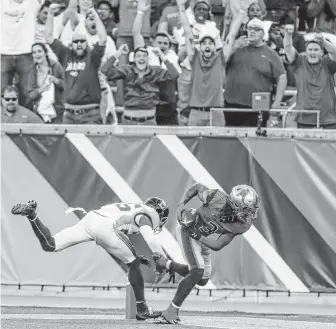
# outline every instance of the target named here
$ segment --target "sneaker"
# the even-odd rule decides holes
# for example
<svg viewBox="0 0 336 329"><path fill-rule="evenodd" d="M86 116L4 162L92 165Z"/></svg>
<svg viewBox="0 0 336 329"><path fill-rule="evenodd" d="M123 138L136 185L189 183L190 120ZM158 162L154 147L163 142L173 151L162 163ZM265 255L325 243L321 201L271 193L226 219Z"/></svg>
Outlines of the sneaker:
<svg viewBox="0 0 336 329"><path fill-rule="evenodd" d="M182 321L181 320L179 317L179 309L170 304L170 306L163 312L161 316L161 320L165 323L172 324L177 324Z"/></svg>
<svg viewBox="0 0 336 329"><path fill-rule="evenodd" d="M138 311L136 317L137 321L138 320L155 319L160 317L162 315L162 311L155 310L152 308L148 307L145 311Z"/></svg>
<svg viewBox="0 0 336 329"><path fill-rule="evenodd" d="M15 215L19 215L26 216L30 218L34 218L36 215L36 211L37 205L36 201L30 201L26 204L18 204L13 207L11 211L12 214Z"/></svg>

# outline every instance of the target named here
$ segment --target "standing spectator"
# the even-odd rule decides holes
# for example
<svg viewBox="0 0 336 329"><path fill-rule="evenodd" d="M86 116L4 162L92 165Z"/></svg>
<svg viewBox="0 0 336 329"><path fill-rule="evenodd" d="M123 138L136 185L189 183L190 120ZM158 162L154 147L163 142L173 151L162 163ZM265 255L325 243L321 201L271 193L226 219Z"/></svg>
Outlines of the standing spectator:
<svg viewBox="0 0 336 329"><path fill-rule="evenodd" d="M177 79L178 73L173 64L171 64L159 48L154 48L153 50L165 65L167 70L157 67L149 66L148 61L149 61L148 50L143 47L135 49L134 54L134 65L120 65L118 68L114 66L115 61L122 56L126 56L129 52L127 44L120 47L115 55L103 66L102 71L109 80L123 79L125 82L124 96L125 104L123 124L130 125L156 125L156 121L155 117L156 111L156 106L159 101L158 97L159 89L157 83Z"/></svg>
<svg viewBox="0 0 336 329"><path fill-rule="evenodd" d="M266 7L266 15L265 19L268 20L278 23L283 17L287 16L291 17L292 20L297 21L297 6L300 1L301 0L264 0Z"/></svg>
<svg viewBox="0 0 336 329"><path fill-rule="evenodd" d="M316 19L316 26L315 31L318 32L335 33L335 28L336 6L336 0L310 0L307 7L306 14L309 19Z"/></svg>
<svg viewBox="0 0 336 329"><path fill-rule="evenodd" d="M244 36L237 40L235 44L236 50L227 64L227 87L225 91L225 108L252 108L252 93L261 92L268 92L272 93L274 85L277 84L275 97L271 108L280 108L282 98L286 89L287 81L285 69L278 54L264 43L264 25L262 21L255 18L250 21L247 26L248 30L248 39ZM224 112L227 126L257 126L258 120L258 113L254 112L250 113L244 112ZM263 115L262 126L266 126L269 114L264 112Z"/></svg>
<svg viewBox="0 0 336 329"><path fill-rule="evenodd" d="M176 1L177 0L171 0L168 5L164 8L160 18L158 29L158 32L165 32L169 34L170 38L170 39L174 39L173 34L174 28L179 29L181 28L180 16L178 7Z"/></svg>
<svg viewBox="0 0 336 329"><path fill-rule="evenodd" d="M118 28L117 48L124 44L127 44L130 51L134 50L133 38L132 33L133 25L137 12L137 0L119 0L119 14L120 20ZM147 45L149 45L149 39L151 34L150 19L150 9L145 14L143 18L143 25L141 33L144 38ZM123 89L124 87L124 81L120 80L117 85L116 102L117 105L123 105L124 101L123 97L125 93ZM129 61L127 55L122 55L119 59L119 65L127 64ZM151 0L148 0L146 4L151 5Z"/></svg>
<svg viewBox="0 0 336 329"><path fill-rule="evenodd" d="M97 11L106 29L107 33L107 35L113 39L114 40L116 40L117 30L118 32L117 22L114 14L114 10L110 2L106 0L102 0L98 2L97 7Z"/></svg>
<svg viewBox="0 0 336 329"><path fill-rule="evenodd" d="M4 123L43 123L43 121L38 115L27 109L19 105L18 100L18 90L13 86L8 86L3 88L1 96L2 97L1 106L1 122Z"/></svg>
<svg viewBox="0 0 336 329"><path fill-rule="evenodd" d="M177 79L158 82L159 92L159 104L156 105L156 120L158 125L178 125L176 97L177 83ZM158 32L154 39L154 48L159 48L170 63L174 65L179 74L181 71L178 62L179 59L177 55L170 47L171 45L168 33L162 32ZM142 18L146 10L148 10L150 6L146 6L146 0L138 0L138 6L137 15L134 22L133 29L134 44L136 48L145 47L145 42L140 32L142 25ZM147 47L149 55L149 65L154 66L160 66L164 69L167 69L165 65L155 53L152 47Z"/></svg>
<svg viewBox="0 0 336 329"><path fill-rule="evenodd" d="M102 59L104 55L107 37L105 28L96 11L90 8L90 12L95 19L99 41L91 51L88 46L86 36L75 32L73 36L71 48L64 46L59 40L55 40L52 35L53 27L54 10L57 6L51 4L46 27L46 39L55 53L58 57L65 71L65 110L63 118L63 123L68 124L93 124L102 122L100 111L101 93L99 79L99 71Z"/></svg>
<svg viewBox="0 0 336 329"><path fill-rule="evenodd" d="M25 100L26 92L25 87L28 77L29 69L32 64L31 47L35 41L36 23L36 17L41 5L40 0L2 0L1 7L2 28L1 41L1 86L12 85L15 74L16 74L19 80L19 104L25 104Z"/></svg>
<svg viewBox="0 0 336 329"><path fill-rule="evenodd" d="M293 26L287 25L285 29L284 48L289 62L292 67L294 74L298 93L297 96L297 109L308 110L320 110L320 127L327 129L336 129L336 97L334 88L335 86L333 76L336 71L336 47L328 40L321 35L317 33L315 40L308 42L306 50L306 54L298 54L293 45L292 36L294 32ZM312 128L316 127L317 117L315 113L298 113L296 119L298 128ZM324 56L324 49L330 54Z"/></svg>
<svg viewBox="0 0 336 329"><path fill-rule="evenodd" d="M191 110L189 120L189 126L205 126L210 125L210 112L211 108L222 108L224 103L223 96L224 70L226 60L230 54L230 49L225 48L228 53L225 54L223 49L216 51L216 42L213 36L205 31L199 36L200 48L193 47L192 42L193 34L186 15L185 8L185 0L178 0L179 9L183 26L186 36L186 51L185 56L187 56L191 64L192 76L191 92L189 105ZM213 124L219 126L224 126L224 119L222 111L213 111ZM235 24L238 30L239 25Z"/></svg>
<svg viewBox="0 0 336 329"><path fill-rule="evenodd" d="M210 6L208 0L196 0L193 10L189 7L185 12L192 32L192 37L195 43L195 47L199 49L200 45L200 35L206 33L211 36L215 40L216 50L221 49L223 45L220 36L220 32L216 26L215 22L211 21ZM182 72L178 81L178 90L179 98L178 105L180 112L180 117L182 122L188 120L184 118L189 116L190 111L189 107L192 83L192 72L190 63L188 58L185 58L180 64ZM179 42L179 55L184 58L186 42L185 33L183 26L180 30L174 29L174 36Z"/></svg>
<svg viewBox="0 0 336 329"><path fill-rule="evenodd" d="M62 67L59 63L49 59L48 51L44 43L35 43L32 48L32 53L34 65L31 68L28 79L27 88L29 100L33 103L34 110L47 122L58 123L62 123L62 121L64 110L64 89L65 85L64 78L64 71ZM44 114L48 112L54 113L50 115ZM49 103L48 107L42 105ZM51 87L54 92L50 91ZM53 100L48 98L53 97Z"/></svg>

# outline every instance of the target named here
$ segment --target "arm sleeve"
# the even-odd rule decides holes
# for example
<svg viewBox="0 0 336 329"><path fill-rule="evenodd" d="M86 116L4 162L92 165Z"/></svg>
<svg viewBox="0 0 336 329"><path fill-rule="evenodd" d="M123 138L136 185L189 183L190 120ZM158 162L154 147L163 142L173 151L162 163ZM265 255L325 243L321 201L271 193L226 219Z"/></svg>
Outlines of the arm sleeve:
<svg viewBox="0 0 336 329"><path fill-rule="evenodd" d="M336 62L333 60L327 55L321 60L324 62L325 62L331 74L334 74L336 71Z"/></svg>
<svg viewBox="0 0 336 329"><path fill-rule="evenodd" d="M60 40L56 39L54 39L54 41L50 46L53 51L58 58L60 63L63 63L66 56L69 54L70 50L69 48L64 45L63 44Z"/></svg>
<svg viewBox="0 0 336 329"><path fill-rule="evenodd" d="M118 80L123 79L127 76L128 72L128 69L129 65L121 65L117 67L114 64L116 60L117 59L113 56L102 66L101 71L107 78L109 80Z"/></svg>
<svg viewBox="0 0 336 329"><path fill-rule="evenodd" d="M208 196L210 190L205 186L199 183L196 183L186 192L183 198L183 202L184 204L188 203L191 199L197 195L198 195L200 200L204 203L207 198L207 194Z"/></svg>
<svg viewBox="0 0 336 329"><path fill-rule="evenodd" d="M99 68L101 64L102 59L105 53L106 45L101 46L98 43L94 45L92 52L92 57L93 61L95 64L97 68Z"/></svg>
<svg viewBox="0 0 336 329"><path fill-rule="evenodd" d="M155 236L152 228L148 225L144 225L139 228L140 232L146 242L153 253L158 253L164 256L165 256L165 254L160 244L156 238L156 236Z"/></svg>
<svg viewBox="0 0 336 329"><path fill-rule="evenodd" d="M156 82L164 82L168 80L173 80L178 78L179 74L179 73L173 64L167 60L163 63L166 65L167 69L167 70L161 68L157 68Z"/></svg>

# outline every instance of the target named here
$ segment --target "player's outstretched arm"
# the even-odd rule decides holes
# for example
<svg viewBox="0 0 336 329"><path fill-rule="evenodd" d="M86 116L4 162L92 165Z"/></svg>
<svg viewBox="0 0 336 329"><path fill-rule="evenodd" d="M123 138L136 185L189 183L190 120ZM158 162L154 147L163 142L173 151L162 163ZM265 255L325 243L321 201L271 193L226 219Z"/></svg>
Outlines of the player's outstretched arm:
<svg viewBox="0 0 336 329"><path fill-rule="evenodd" d="M231 233L226 233L221 235L220 235L217 240L213 240L210 238L209 238L202 236L199 240L200 242L211 249L211 250L218 251L225 247L227 245L234 239L235 235Z"/></svg>
<svg viewBox="0 0 336 329"><path fill-rule="evenodd" d="M205 191L210 189L205 186L199 183L197 183L195 184L187 190L182 199L181 203L185 205L186 204L193 198L197 195L199 196L202 196ZM201 201L203 201L204 200L200 197Z"/></svg>
<svg viewBox="0 0 336 329"><path fill-rule="evenodd" d="M165 254L160 244L156 238L154 234L153 228L151 220L148 216L144 215L142 215L139 221L139 229L141 234L148 245L153 254L156 253L160 254L164 256L165 256Z"/></svg>

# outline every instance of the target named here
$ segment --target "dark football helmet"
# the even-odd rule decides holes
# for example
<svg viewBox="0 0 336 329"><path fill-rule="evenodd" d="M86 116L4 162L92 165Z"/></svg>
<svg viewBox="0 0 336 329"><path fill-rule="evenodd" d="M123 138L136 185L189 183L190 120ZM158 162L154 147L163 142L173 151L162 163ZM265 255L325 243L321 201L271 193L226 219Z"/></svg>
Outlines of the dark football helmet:
<svg viewBox="0 0 336 329"><path fill-rule="evenodd" d="M167 223L169 214L169 210L168 206L164 200L158 197L150 197L143 203L146 205L154 209L155 209L159 216L160 222L159 227L155 228L154 233L157 234L162 231L163 226Z"/></svg>

